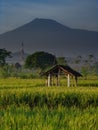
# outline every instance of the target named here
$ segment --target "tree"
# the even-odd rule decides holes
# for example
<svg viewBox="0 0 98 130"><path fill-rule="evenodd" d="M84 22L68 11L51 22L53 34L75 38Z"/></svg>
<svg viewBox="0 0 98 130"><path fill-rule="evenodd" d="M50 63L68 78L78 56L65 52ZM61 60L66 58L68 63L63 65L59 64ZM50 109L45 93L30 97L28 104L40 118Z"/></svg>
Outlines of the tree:
<svg viewBox="0 0 98 130"><path fill-rule="evenodd" d="M4 66L6 63L6 58L9 57L10 57L11 52L6 50L7 49L0 49L0 66Z"/></svg>
<svg viewBox="0 0 98 130"><path fill-rule="evenodd" d="M94 67L93 65L95 75L98 75L98 63L97 60L94 64Z"/></svg>
<svg viewBox="0 0 98 130"><path fill-rule="evenodd" d="M87 79L88 71L86 66L82 66L81 70L82 74L85 78L86 79Z"/></svg>
<svg viewBox="0 0 98 130"><path fill-rule="evenodd" d="M15 63L14 67L18 70L22 68L23 67L19 64L21 63L16 62L18 63Z"/></svg>
<svg viewBox="0 0 98 130"><path fill-rule="evenodd" d="M25 67L27 68L31 68L29 69L34 68L41 68L42 70L54 65L57 63L56 58L55 56L49 53L41 51L42 52L36 52L31 55L28 56L25 62Z"/></svg>
<svg viewBox="0 0 98 130"><path fill-rule="evenodd" d="M88 56L89 62L91 62L95 59L93 54L89 54Z"/></svg>
<svg viewBox="0 0 98 130"><path fill-rule="evenodd" d="M78 57L77 55L75 62L76 64L80 64L82 59L82 56L80 54Z"/></svg>
<svg viewBox="0 0 98 130"><path fill-rule="evenodd" d="M66 65L67 64L67 60L66 62L65 57L57 57L57 63L61 65Z"/></svg>

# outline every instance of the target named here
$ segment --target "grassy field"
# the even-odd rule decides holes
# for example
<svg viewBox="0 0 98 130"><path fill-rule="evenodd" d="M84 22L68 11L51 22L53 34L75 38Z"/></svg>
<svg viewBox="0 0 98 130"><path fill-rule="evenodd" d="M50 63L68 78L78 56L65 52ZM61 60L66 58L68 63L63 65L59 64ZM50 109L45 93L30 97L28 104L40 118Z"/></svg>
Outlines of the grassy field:
<svg viewBox="0 0 98 130"><path fill-rule="evenodd" d="M56 87L56 86L49 87L45 86L45 82L44 79L20 79L12 78L4 79L0 79L0 130L98 130L98 77L89 77L91 78L85 80L81 78L78 83L78 87L67 87L66 84L65 80L61 80L61 86Z"/></svg>

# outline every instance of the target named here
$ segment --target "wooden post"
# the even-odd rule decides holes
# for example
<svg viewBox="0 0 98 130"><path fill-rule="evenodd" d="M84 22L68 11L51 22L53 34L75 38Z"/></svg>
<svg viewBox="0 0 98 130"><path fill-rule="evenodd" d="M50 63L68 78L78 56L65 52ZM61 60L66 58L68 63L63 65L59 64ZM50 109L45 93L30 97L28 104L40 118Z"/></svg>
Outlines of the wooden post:
<svg viewBox="0 0 98 130"><path fill-rule="evenodd" d="M68 73L68 87L70 87L70 75Z"/></svg>
<svg viewBox="0 0 98 130"><path fill-rule="evenodd" d="M57 86L59 86L59 74L57 74Z"/></svg>
<svg viewBox="0 0 98 130"><path fill-rule="evenodd" d="M50 86L51 82L50 84L51 80L51 76L49 72L48 79L48 86Z"/></svg>
<svg viewBox="0 0 98 130"><path fill-rule="evenodd" d="M57 74L57 86L60 86L60 68Z"/></svg>
<svg viewBox="0 0 98 130"><path fill-rule="evenodd" d="M74 87L74 79L72 75L72 87Z"/></svg>
<svg viewBox="0 0 98 130"><path fill-rule="evenodd" d="M50 78L50 86L53 86L53 77L51 73Z"/></svg>

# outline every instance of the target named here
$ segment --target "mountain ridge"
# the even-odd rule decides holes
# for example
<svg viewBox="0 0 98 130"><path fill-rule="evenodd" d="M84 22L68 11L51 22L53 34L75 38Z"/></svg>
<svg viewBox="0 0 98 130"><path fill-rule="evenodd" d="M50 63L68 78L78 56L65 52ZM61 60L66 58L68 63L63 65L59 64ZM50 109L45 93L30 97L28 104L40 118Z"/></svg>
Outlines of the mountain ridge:
<svg viewBox="0 0 98 130"><path fill-rule="evenodd" d="M14 51L18 51L20 46L21 42L24 42L26 52L32 53L36 51L47 51L55 54L58 55L68 56L73 55L80 55L85 54L83 55L89 54L93 54L97 56L98 56L97 50L98 44L98 32L94 31L83 30L79 29L72 29L69 27L63 25L54 20L49 19L45 19L37 18L32 21L11 31L4 33L0 35L0 48L5 48L5 47L10 50L16 52ZM17 47L17 50L16 49Z"/></svg>

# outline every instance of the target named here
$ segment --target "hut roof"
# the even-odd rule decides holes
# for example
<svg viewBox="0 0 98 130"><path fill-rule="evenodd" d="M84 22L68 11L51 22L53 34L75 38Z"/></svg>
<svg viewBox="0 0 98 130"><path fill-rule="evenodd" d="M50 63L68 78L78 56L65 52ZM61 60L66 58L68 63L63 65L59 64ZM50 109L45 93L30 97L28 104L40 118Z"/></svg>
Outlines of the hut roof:
<svg viewBox="0 0 98 130"><path fill-rule="evenodd" d="M68 66L60 65L56 65L54 66L44 73L42 74L45 75L49 75L50 74L55 75L59 73L59 71L63 71L65 74L69 74L73 76L80 77L78 76L82 76L80 73L74 70Z"/></svg>

